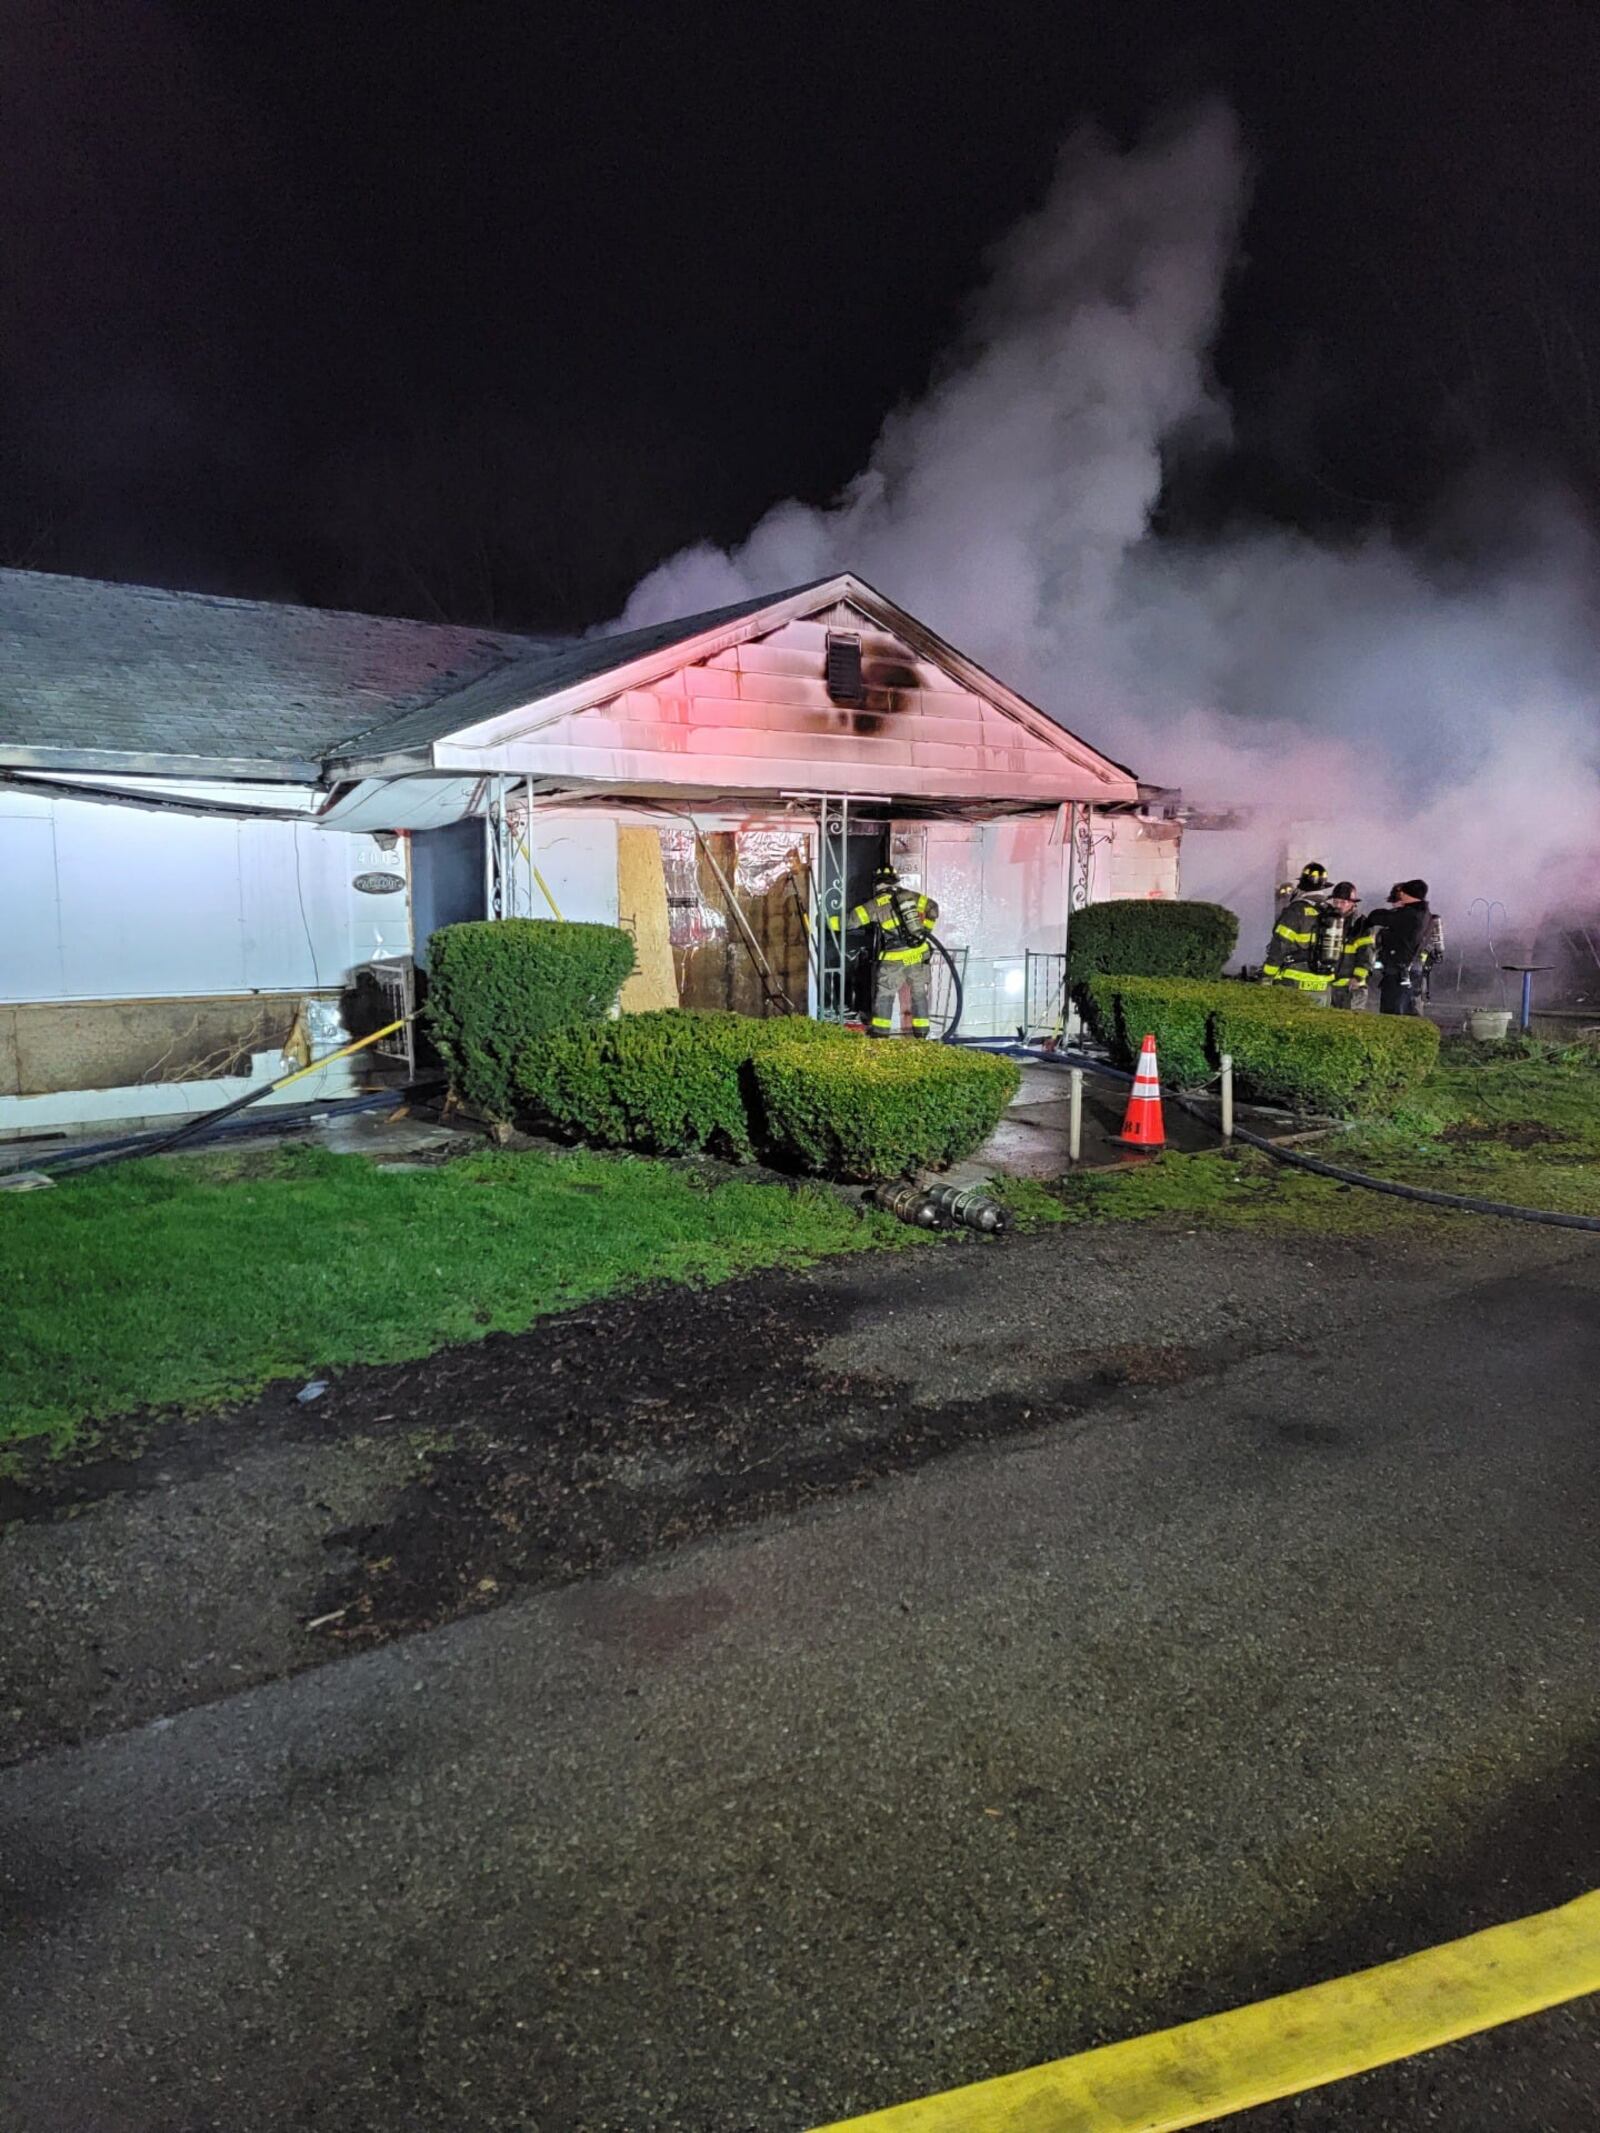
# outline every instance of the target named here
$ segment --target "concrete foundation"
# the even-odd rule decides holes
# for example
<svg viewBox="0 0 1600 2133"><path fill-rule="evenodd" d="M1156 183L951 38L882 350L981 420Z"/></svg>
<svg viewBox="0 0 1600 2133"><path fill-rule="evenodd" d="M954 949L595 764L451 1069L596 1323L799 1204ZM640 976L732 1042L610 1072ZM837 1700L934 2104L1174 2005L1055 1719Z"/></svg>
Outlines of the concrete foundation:
<svg viewBox="0 0 1600 2133"><path fill-rule="evenodd" d="M281 1050L303 998L339 999L335 988L317 993L254 993L188 998L158 998L0 1004L0 1097L30 1097L247 1074L253 1053Z"/></svg>

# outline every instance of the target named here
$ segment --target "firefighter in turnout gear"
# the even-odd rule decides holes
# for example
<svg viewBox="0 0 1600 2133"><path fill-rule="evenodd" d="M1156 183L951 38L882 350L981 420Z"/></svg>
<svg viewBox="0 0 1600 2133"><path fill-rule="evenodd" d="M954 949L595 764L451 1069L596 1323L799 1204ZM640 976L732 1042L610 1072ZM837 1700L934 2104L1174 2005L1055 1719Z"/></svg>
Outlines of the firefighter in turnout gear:
<svg viewBox="0 0 1600 2133"><path fill-rule="evenodd" d="M1280 910L1260 973L1263 983L1299 990L1307 994L1328 992L1332 970L1322 966L1322 948L1326 924L1327 870L1315 861L1302 869L1294 894Z"/></svg>
<svg viewBox="0 0 1600 2133"><path fill-rule="evenodd" d="M850 928L871 928L875 953L874 993L869 1033L872 1038L887 1038L892 1034L895 1005L904 991L909 994L909 1035L924 1040L929 1033L931 937L939 914L936 901L903 885L894 867L884 866L875 875L873 897L849 913ZM835 915L827 921L837 931L839 920Z"/></svg>
<svg viewBox="0 0 1600 2133"><path fill-rule="evenodd" d="M1356 1010L1365 1006L1375 955L1375 933L1370 918L1354 917L1358 901L1355 884L1344 880L1334 885L1326 900L1326 909L1337 918L1338 930L1336 941L1331 928L1325 927L1323 938L1323 960L1332 973L1329 988L1331 1007Z"/></svg>
<svg viewBox="0 0 1600 2133"><path fill-rule="evenodd" d="M1395 884L1390 891L1388 908L1374 914L1377 954L1382 970L1380 989L1380 1013L1416 1016L1419 1012L1418 999L1424 988L1426 976L1421 964L1433 926L1426 881L1415 879ZM1436 938L1442 952L1442 928Z"/></svg>

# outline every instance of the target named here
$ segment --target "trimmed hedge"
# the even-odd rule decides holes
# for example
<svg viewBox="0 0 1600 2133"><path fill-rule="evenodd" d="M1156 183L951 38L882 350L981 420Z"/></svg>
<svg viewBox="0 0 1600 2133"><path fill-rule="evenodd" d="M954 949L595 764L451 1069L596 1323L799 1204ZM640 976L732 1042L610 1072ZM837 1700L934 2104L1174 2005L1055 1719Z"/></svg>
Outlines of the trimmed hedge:
<svg viewBox="0 0 1600 2133"><path fill-rule="evenodd" d="M1080 984L1097 973L1217 979L1237 944L1239 921L1232 911L1210 902L1157 899L1119 899L1090 905L1072 915L1068 943L1068 981Z"/></svg>
<svg viewBox="0 0 1600 2133"><path fill-rule="evenodd" d="M1389 1112L1435 1069L1439 1046L1438 1027L1421 1018L1380 1016L1313 1005L1276 989L1237 983L1106 975L1091 978L1086 988L1096 1026L1122 1064L1132 1064L1146 1031L1155 1034L1163 1080L1180 1087L1208 1080L1226 1051L1232 1058L1240 1094L1298 1111L1331 1116L1377 1116Z"/></svg>
<svg viewBox="0 0 1600 2133"><path fill-rule="evenodd" d="M1013 1061L933 1043L870 1042L850 1048L777 1047L754 1058L754 1072L768 1131L777 1147L806 1170L859 1180L887 1179L958 1160L976 1149L994 1129L1020 1085L1020 1071Z"/></svg>
<svg viewBox="0 0 1600 2133"><path fill-rule="evenodd" d="M512 919L467 922L438 929L430 936L428 1014L431 1031L458 1096L493 1120L510 1119L516 1103L516 1060L529 1042L566 1025L598 1022L609 1014L634 963L633 940L623 929L599 924Z"/></svg>
<svg viewBox="0 0 1600 2133"><path fill-rule="evenodd" d="M1083 1004L1092 1033L1109 1048L1115 1062L1132 1066L1146 1032L1155 1035L1162 1081L1180 1089L1205 1083L1215 1069L1210 1040L1210 1019L1216 995L1225 989L1220 982L1096 974L1083 986Z"/></svg>
<svg viewBox="0 0 1600 2133"><path fill-rule="evenodd" d="M761 1153L825 1175L878 1179L959 1159L987 1138L1020 1083L1015 1065L986 1055L908 1040L878 1042L800 1017L757 1019L730 1013L662 1010L550 1033L526 1045L518 1060L517 1087L526 1106L548 1124L600 1144L677 1154L702 1150L741 1161Z"/></svg>
<svg viewBox="0 0 1600 2133"><path fill-rule="evenodd" d="M517 1087L523 1102L549 1124L601 1144L677 1154L706 1150L741 1162L753 1158L760 1140L752 1060L771 1048L826 1044L847 1048L854 1059L867 1040L802 1017L751 1018L728 1012L667 1009L628 1015L597 1027L568 1027L524 1046L517 1063Z"/></svg>

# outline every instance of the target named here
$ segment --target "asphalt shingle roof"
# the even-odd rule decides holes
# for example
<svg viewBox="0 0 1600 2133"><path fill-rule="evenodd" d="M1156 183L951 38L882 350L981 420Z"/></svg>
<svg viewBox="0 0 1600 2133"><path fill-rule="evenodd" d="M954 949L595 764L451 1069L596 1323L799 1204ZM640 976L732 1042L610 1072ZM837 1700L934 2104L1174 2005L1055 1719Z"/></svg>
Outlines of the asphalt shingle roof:
<svg viewBox="0 0 1600 2133"><path fill-rule="evenodd" d="M62 768L67 757L122 756L252 766L283 776L304 775L340 755L421 748L457 729L763 608L781 593L619 636L570 642L7 569L0 571L0 758L27 750Z"/></svg>

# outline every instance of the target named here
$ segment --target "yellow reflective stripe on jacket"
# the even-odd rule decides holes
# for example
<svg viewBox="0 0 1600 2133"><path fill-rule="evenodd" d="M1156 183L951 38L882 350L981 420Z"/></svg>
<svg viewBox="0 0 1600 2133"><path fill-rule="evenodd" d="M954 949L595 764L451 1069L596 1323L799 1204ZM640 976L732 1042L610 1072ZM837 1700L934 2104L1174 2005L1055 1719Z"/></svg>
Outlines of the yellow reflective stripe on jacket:
<svg viewBox="0 0 1600 2133"><path fill-rule="evenodd" d="M1316 937L1315 931L1297 931L1280 924L1274 928L1274 937L1302 945L1310 944Z"/></svg>
<svg viewBox="0 0 1600 2133"><path fill-rule="evenodd" d="M873 917L866 905L857 905L849 914L849 924L862 927L875 923ZM840 929L840 917L836 914L829 914L827 921L828 930L836 932Z"/></svg>
<svg viewBox="0 0 1600 2133"><path fill-rule="evenodd" d="M880 961L886 963L908 964L924 960L930 951L926 943L920 943L909 947L884 949L880 957Z"/></svg>
<svg viewBox="0 0 1600 2133"><path fill-rule="evenodd" d="M1275 982L1308 990L1328 990L1332 981L1325 973L1279 969L1274 971L1266 971L1267 975L1272 976Z"/></svg>

